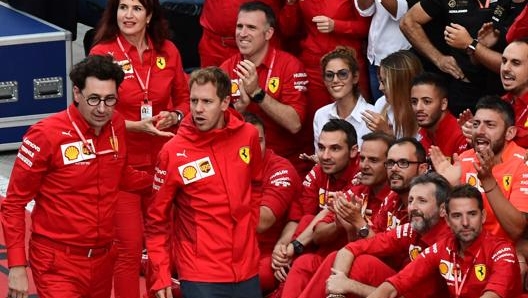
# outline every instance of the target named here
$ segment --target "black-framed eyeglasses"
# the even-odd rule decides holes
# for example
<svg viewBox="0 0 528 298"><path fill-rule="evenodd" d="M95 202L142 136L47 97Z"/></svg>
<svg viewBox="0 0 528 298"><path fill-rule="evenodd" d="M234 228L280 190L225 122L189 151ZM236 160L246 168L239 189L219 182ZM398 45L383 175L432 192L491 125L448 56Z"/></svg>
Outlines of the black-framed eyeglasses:
<svg viewBox="0 0 528 298"><path fill-rule="evenodd" d="M396 161L390 159L384 162L384 164L385 168L388 169L392 168L396 163L400 169L401 167L402 169L407 168L411 165L409 164L417 164L426 163L423 161L410 161L406 159L400 159Z"/></svg>
<svg viewBox="0 0 528 298"><path fill-rule="evenodd" d="M325 81L330 82L332 82L333 81L335 76L337 75L337 78L340 80L347 80L350 74L350 70L346 69L341 69L336 72L330 71L325 71L324 76L323 76Z"/></svg>
<svg viewBox="0 0 528 298"><path fill-rule="evenodd" d="M105 106L110 107L115 106L117 103L118 99L116 96L112 95L107 96L103 98L97 95L91 95L87 97L85 97L80 91L81 96L85 99L88 105L93 106L97 106L102 102L103 102Z"/></svg>

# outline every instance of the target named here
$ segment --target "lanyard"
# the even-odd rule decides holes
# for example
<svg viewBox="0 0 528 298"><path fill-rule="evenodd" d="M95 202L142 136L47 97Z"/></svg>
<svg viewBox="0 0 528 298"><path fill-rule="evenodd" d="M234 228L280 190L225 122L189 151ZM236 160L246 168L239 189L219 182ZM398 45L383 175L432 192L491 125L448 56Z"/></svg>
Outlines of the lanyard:
<svg viewBox="0 0 528 298"><path fill-rule="evenodd" d="M454 250L452 254L453 264L454 277L455 291L456 298L459 298L463 288L464 284L469 273L470 268L475 265L476 261L480 254L481 250L481 248L479 248L479 249L473 260L472 264L467 268L465 273L461 281L460 286L458 283L458 279L457 272L458 272L456 260L456 253Z"/></svg>
<svg viewBox="0 0 528 298"><path fill-rule="evenodd" d="M149 68L147 74L146 82L144 83L140 76L138 71L136 71L136 67L134 67L132 59L131 59L125 51L119 36L118 35L117 40L118 45L122 52L129 61L133 67L133 71L134 71L139 84L144 93L144 97L143 101L148 101L148 90L152 65L152 54L151 56L151 60L149 64Z"/></svg>
<svg viewBox="0 0 528 298"><path fill-rule="evenodd" d="M112 145L112 149L105 150L97 152L96 152L94 147L93 144L89 143L84 136L72 118L70 114L69 108L68 106L67 113L69 119L77 134L78 134L82 141L84 146L90 153L90 154L99 155L103 155L111 153L114 153L114 157L117 157L118 148L118 144L114 129L112 122L110 122L113 143Z"/></svg>
<svg viewBox="0 0 528 298"><path fill-rule="evenodd" d="M273 49L273 53L272 60L270 66L268 70L267 77L265 83L266 84L265 88L265 92L269 91L268 90L268 86L269 82L272 72L273 69L276 56L276 49Z"/></svg>

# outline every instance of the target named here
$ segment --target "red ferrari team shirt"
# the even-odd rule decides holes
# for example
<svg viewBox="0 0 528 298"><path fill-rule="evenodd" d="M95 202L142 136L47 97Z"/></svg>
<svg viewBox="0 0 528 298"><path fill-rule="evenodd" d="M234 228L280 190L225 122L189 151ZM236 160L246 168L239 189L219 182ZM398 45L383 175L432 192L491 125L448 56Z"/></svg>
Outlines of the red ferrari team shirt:
<svg viewBox="0 0 528 298"><path fill-rule="evenodd" d="M185 114L189 113L189 91L186 74L184 72L179 51L170 41L166 40L159 51L155 50L150 39L148 39L148 49L144 51L141 60L136 47L129 43L124 37L120 36L119 39L123 47L123 51L116 40L96 45L91 50L91 55L111 55L122 68L125 74L125 78L118 90L119 99L116 109L128 120L137 121L141 120L141 107L145 98L145 93L141 84L148 89L147 98L152 106L152 116L156 115L163 111L169 111L178 110ZM170 138L150 135L138 132L127 132L127 144L129 148L129 163L135 167L149 166L154 167L158 153L163 145Z"/></svg>
<svg viewBox="0 0 528 298"><path fill-rule="evenodd" d="M262 254L271 254L287 220L286 215L295 196L299 194L301 189L301 181L295 169L288 160L275 154L272 150L267 149L263 161L263 174L262 199L261 206L265 206L271 209L276 219L276 223L263 233L258 235L259 247Z"/></svg>
<svg viewBox="0 0 528 298"><path fill-rule="evenodd" d="M417 258L421 252L431 245L447 236L451 233L449 228L442 218L437 224L424 234L422 236L413 230L410 223L404 224L386 232L376 233L373 237L349 243L345 248L352 252L355 257L366 254L388 261L395 270L399 270L409 263Z"/></svg>
<svg viewBox="0 0 528 298"><path fill-rule="evenodd" d="M452 157L455 152L459 154L467 149L467 142L458 123L456 118L449 112L447 112L438 124L436 131L433 133L428 132L426 128L420 128L418 132L420 142L428 153L431 145L437 146L441 149L442 153L446 156Z"/></svg>
<svg viewBox="0 0 528 298"><path fill-rule="evenodd" d="M494 166L492 172L505 198L509 200L513 206L522 212L528 212L528 167L525 163L524 158L526 150L515 144L515 142L508 142L501 157L502 163ZM507 234L502 228L489 204L485 193L477 176L477 172L473 166L473 162L479 163L474 149L465 151L460 157L462 169L461 183L467 183L478 188L482 194L487 215L484 225L485 229L495 235L508 238Z"/></svg>
<svg viewBox="0 0 528 298"><path fill-rule="evenodd" d="M528 91L520 97L515 97L513 94L509 93L502 98L513 106L515 114L515 125L517 128L517 132L514 140L516 144L524 148L528 148ZM526 8L524 11L526 12Z"/></svg>
<svg viewBox="0 0 528 298"><path fill-rule="evenodd" d="M26 265L25 240L25 206L34 198L35 206L32 212L32 232L64 244L87 247L99 247L110 244L113 239L113 217L118 189L122 188L129 191L139 191L145 189L152 183L152 177L143 172L135 171L126 166L125 124L122 116L115 111L110 123L103 126L98 136L90 127L73 103L65 110L43 120L32 126L24 136L15 161L10 179L6 197L1 206L3 230L7 248L9 266ZM79 131L89 145L94 147L98 155L88 149L72 123L76 124Z"/></svg>
<svg viewBox="0 0 528 298"><path fill-rule="evenodd" d="M298 59L288 53L274 48L270 46L266 55L262 63L257 68L259 87L263 90L270 96L281 103L292 107L300 118L300 122L304 123L307 101L304 94L306 90L307 80L307 76L301 63ZM298 157L303 148L298 135L289 133L286 129L274 120L255 103L250 103L246 110L257 115L262 119L266 126L266 146L271 149L279 155L288 159L294 166L299 165ZM233 70L235 69L237 64L244 58L238 54L225 61L220 67L231 77L231 96L232 102L236 102L240 97L240 80Z"/></svg>
<svg viewBox="0 0 528 298"><path fill-rule="evenodd" d="M425 249L419 257L396 275L391 277L387 280L401 293L410 290L424 278L433 275L440 275L444 278L449 290L450 297L465 298L481 297L487 291L493 292L500 297L519 297L521 290L519 268L515 250L511 243L501 238L493 236L484 231L463 253L463 257L457 252L459 249L456 238L453 234Z"/></svg>
<svg viewBox="0 0 528 298"><path fill-rule="evenodd" d="M402 202L399 196L395 191L391 191L385 198L382 203L377 216L373 220L373 229L378 232L379 231L386 231L391 230L395 228L408 222L408 214L406 205Z"/></svg>

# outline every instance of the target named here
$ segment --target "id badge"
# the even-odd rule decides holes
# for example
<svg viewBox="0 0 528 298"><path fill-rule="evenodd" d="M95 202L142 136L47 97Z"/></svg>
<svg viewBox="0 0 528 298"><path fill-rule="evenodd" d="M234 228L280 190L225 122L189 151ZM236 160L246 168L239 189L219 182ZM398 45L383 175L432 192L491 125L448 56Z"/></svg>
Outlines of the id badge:
<svg viewBox="0 0 528 298"><path fill-rule="evenodd" d="M140 109L141 115L141 120L144 120L153 117L152 106L151 102L148 100L144 100L142 104L141 105L141 111Z"/></svg>

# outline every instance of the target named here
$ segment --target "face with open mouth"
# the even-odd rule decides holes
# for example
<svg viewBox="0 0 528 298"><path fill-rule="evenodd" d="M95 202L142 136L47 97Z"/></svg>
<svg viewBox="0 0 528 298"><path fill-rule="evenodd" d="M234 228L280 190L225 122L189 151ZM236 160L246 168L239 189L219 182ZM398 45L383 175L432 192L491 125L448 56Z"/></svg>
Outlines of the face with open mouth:
<svg viewBox="0 0 528 298"><path fill-rule="evenodd" d="M267 22L265 14L263 11L240 11L237 21L235 35L238 48L240 52L244 57L246 59L252 60L252 58L263 56L267 50L267 45L273 34L273 30Z"/></svg>
<svg viewBox="0 0 528 298"><path fill-rule="evenodd" d="M505 48L502 57L502 61L500 69L501 81L505 90L519 96L528 91L528 43L522 42L513 42Z"/></svg>
<svg viewBox="0 0 528 298"><path fill-rule="evenodd" d="M473 123L472 140L473 146L476 152L484 152L484 150L490 149L495 155L499 155L504 148L506 140L506 133L507 129L506 124L500 112L489 109L478 109L473 119Z"/></svg>

